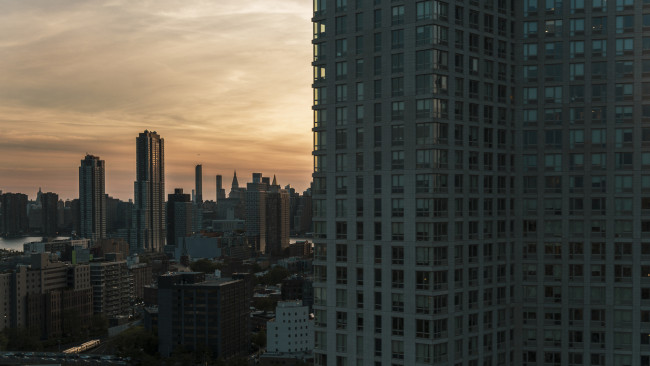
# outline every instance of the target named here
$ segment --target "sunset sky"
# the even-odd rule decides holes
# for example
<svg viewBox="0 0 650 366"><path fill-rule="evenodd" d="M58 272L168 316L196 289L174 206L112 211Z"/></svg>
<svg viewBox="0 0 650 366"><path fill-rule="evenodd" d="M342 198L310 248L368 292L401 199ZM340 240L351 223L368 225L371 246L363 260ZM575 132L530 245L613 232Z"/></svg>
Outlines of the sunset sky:
<svg viewBox="0 0 650 366"><path fill-rule="evenodd" d="M190 193L194 185L194 164L203 163L203 199L215 199L215 174L222 174L228 192L233 170L237 169L240 184L248 182L253 171L269 176L277 175L280 185L291 184L302 192L311 180L311 1L299 0L160 0L150 1L0 0L0 164L0 191L27 193L33 200L38 188L58 193L61 199L78 197L78 167L87 152L106 160L106 194L122 199L132 198L135 175L135 139L145 129L157 131L165 140L166 192L180 186Z"/></svg>

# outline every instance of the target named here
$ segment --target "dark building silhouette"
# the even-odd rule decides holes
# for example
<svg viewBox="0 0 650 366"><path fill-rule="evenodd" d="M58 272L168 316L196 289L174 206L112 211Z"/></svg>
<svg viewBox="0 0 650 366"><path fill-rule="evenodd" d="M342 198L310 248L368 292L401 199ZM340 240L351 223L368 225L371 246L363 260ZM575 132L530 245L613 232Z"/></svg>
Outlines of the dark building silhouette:
<svg viewBox="0 0 650 366"><path fill-rule="evenodd" d="M266 194L269 184L264 182L261 173L253 173L253 182L247 183L246 196L246 235L252 248L257 251L264 253L266 250Z"/></svg>
<svg viewBox="0 0 650 366"><path fill-rule="evenodd" d="M273 181L267 190L265 199L266 203L265 223L266 253L272 256L282 256L283 250L289 246L290 224L290 200L288 191L282 188L277 183L275 175Z"/></svg>
<svg viewBox="0 0 650 366"><path fill-rule="evenodd" d="M293 275L281 281L281 292L282 300L302 300L304 305L309 307L311 309L313 302L313 283L312 279L297 275Z"/></svg>
<svg viewBox="0 0 650 366"><path fill-rule="evenodd" d="M60 226L60 230L67 234L71 233L73 229L73 218L72 205L72 201L67 200L64 202L61 201L63 206L60 212L59 216Z"/></svg>
<svg viewBox="0 0 650 366"><path fill-rule="evenodd" d="M90 322L93 309L93 297L90 276L90 267L86 265L71 265L61 262L49 260L49 253L31 254L30 266L18 266L11 272L0 274L0 293L4 295L4 322L0 322L0 331L3 327L22 328L28 328L42 339L47 339L53 337L59 337L65 333L73 333L80 326L85 328Z"/></svg>
<svg viewBox="0 0 650 366"><path fill-rule="evenodd" d="M106 206L106 228L107 234L114 232L118 229L119 225L118 222L121 218L118 212L118 208L120 200L112 197L107 194L105 198Z"/></svg>
<svg viewBox="0 0 650 366"><path fill-rule="evenodd" d="M42 235L45 236L56 236L58 231L59 223L59 218L58 220L59 212L58 206L59 202L58 196L56 193L48 192L41 195Z"/></svg>
<svg viewBox="0 0 650 366"><path fill-rule="evenodd" d="M147 252L161 252L164 245L165 239L165 206L164 193L165 189L164 160L164 140L155 132L145 131L136 138L136 178L134 190L135 195L134 199L133 224L134 235L130 242L132 253Z"/></svg>
<svg viewBox="0 0 650 366"><path fill-rule="evenodd" d="M176 347L181 346L190 351L195 351L207 349L215 359L247 355L250 338L248 331L249 312L245 281L227 278L205 281L204 273L186 272L163 275L158 278L158 295L159 317L158 332L160 353L167 358Z"/></svg>
<svg viewBox="0 0 650 366"><path fill-rule="evenodd" d="M216 175L216 200L217 204L222 200L226 199L226 195L225 190L223 187L222 175Z"/></svg>
<svg viewBox="0 0 650 366"><path fill-rule="evenodd" d="M79 218L80 230L78 233L81 237L90 239L93 241L102 238L106 236L106 208L105 185L105 162L96 156L90 155L86 155L85 159L81 161L81 165L79 168Z"/></svg>
<svg viewBox="0 0 650 366"><path fill-rule="evenodd" d="M27 214L28 197L24 194L18 193L5 193L1 195L0 209L2 210L2 220L3 236L18 236L28 234L29 228L29 224Z"/></svg>
<svg viewBox="0 0 650 366"><path fill-rule="evenodd" d="M313 214L312 209L312 203L311 188L310 188L303 192L303 195L299 199L298 207L297 207L295 219L296 223L296 233L300 235L304 235L313 232L312 217Z"/></svg>
<svg viewBox="0 0 650 366"><path fill-rule="evenodd" d="M199 205L203 203L202 190L202 166L203 165L199 164L195 166L195 202Z"/></svg>
<svg viewBox="0 0 650 366"><path fill-rule="evenodd" d="M190 196L189 194L184 194L182 188L176 188L174 194L168 194L166 222L167 232L167 245L176 247L178 236L184 237L192 233L193 221L193 207Z"/></svg>
<svg viewBox="0 0 650 366"><path fill-rule="evenodd" d="M79 235L79 234L81 230L81 221L80 204L80 200L78 199L74 199L70 201L69 202L70 211L71 215L72 227L73 232Z"/></svg>
<svg viewBox="0 0 650 366"><path fill-rule="evenodd" d="M231 185L231 189L229 193L229 198L235 198L239 197L241 192L246 190L243 188L239 187L238 179L236 173L236 171L234 171L233 179Z"/></svg>

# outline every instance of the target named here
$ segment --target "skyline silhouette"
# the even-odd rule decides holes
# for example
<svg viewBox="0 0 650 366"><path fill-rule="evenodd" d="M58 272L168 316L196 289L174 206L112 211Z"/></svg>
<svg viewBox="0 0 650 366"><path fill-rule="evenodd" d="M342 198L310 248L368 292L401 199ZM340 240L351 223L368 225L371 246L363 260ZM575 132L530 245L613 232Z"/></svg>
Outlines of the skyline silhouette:
<svg viewBox="0 0 650 366"><path fill-rule="evenodd" d="M307 188L311 178L311 49L308 45L312 37L311 4L295 0L276 0L273 5L229 0L216 3L185 3L166 0L150 4L135 4L119 1L84 3L62 1L5 2L0 22L0 105L0 190L34 195L39 190L57 192L63 199L77 197L77 163L87 152L106 160L106 193L121 199L132 198L135 175L135 136L144 129L155 130L166 138L167 194L177 187L193 187L194 164L204 164L205 200L214 199L215 174L222 174L226 180L235 168L243 178L256 171L276 173L283 184L290 183L301 191Z"/></svg>

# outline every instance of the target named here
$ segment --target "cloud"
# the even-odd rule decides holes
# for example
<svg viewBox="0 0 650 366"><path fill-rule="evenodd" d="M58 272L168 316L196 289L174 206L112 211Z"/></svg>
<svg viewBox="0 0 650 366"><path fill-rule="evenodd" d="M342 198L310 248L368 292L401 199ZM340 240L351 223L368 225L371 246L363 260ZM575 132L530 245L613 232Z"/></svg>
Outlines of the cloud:
<svg viewBox="0 0 650 366"><path fill-rule="evenodd" d="M171 191L174 185L191 189L194 162L203 161L205 176L237 170L246 171L283 172L286 181L303 190L311 179L311 116L310 63L311 11L309 2L294 0L257 1L253 0L188 1L97 1L49 0L22 2L0 0L0 92L0 189L27 192L48 182L61 196L72 198L77 194L77 167L86 152L98 155L107 162L107 192L122 198L132 197L135 168L135 136L144 129L157 130L165 139L168 180L166 190ZM209 198L215 194L211 188L205 195Z"/></svg>

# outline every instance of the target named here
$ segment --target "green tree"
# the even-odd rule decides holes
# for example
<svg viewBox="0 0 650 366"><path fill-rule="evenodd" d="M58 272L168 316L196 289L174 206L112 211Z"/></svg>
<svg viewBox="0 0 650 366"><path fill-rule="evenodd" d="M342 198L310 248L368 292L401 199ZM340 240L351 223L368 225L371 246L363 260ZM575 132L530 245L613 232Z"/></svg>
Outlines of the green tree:
<svg viewBox="0 0 650 366"><path fill-rule="evenodd" d="M8 340L6 345L6 349L12 351L40 351L42 348L42 344L39 339L38 332L30 330L25 328L10 328L5 330L5 335Z"/></svg>
<svg viewBox="0 0 650 366"><path fill-rule="evenodd" d="M220 265L208 259L200 259L190 264L190 269L195 272L212 273L217 269L220 269Z"/></svg>
<svg viewBox="0 0 650 366"><path fill-rule="evenodd" d="M130 357L134 360L138 360L144 365L155 365L160 363L160 357L158 353L158 337L144 329L142 326L135 326L121 333L113 339L113 345L116 353L122 357Z"/></svg>
<svg viewBox="0 0 650 366"><path fill-rule="evenodd" d="M89 330L90 335L99 337L103 336L107 334L109 325L108 320L104 315L100 314L95 314L91 319Z"/></svg>
<svg viewBox="0 0 650 366"><path fill-rule="evenodd" d="M279 283L290 275L290 272L286 269L280 266L275 266L264 275L259 278L259 283L266 285L275 285Z"/></svg>
<svg viewBox="0 0 650 366"><path fill-rule="evenodd" d="M84 328L88 327L88 324L84 324L80 321L80 317L78 315L74 310L70 309L64 309L62 313L63 331L64 337L68 337L70 341L74 341L82 337L82 332Z"/></svg>
<svg viewBox="0 0 650 366"><path fill-rule="evenodd" d="M267 334L263 329L252 336L252 343L256 345L258 348L262 348L266 347L267 338Z"/></svg>

